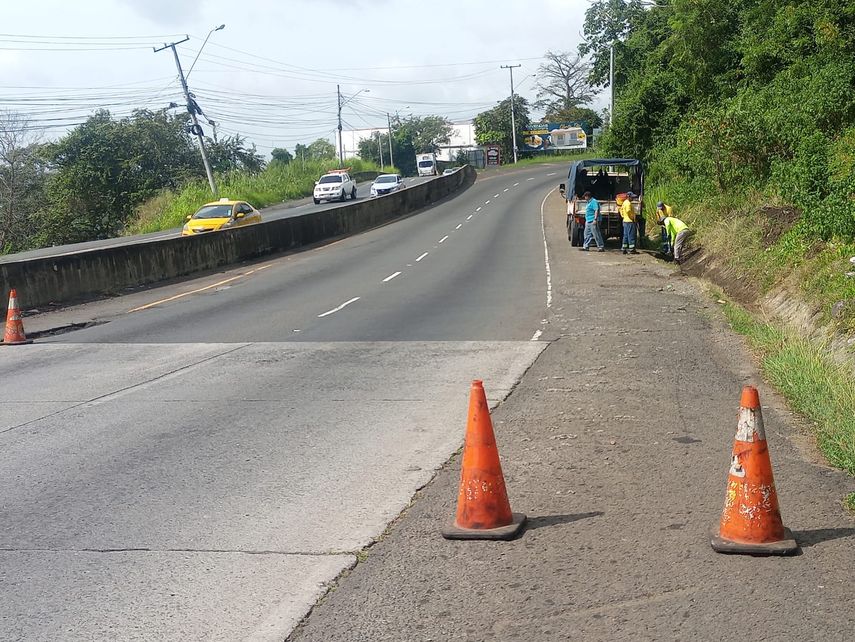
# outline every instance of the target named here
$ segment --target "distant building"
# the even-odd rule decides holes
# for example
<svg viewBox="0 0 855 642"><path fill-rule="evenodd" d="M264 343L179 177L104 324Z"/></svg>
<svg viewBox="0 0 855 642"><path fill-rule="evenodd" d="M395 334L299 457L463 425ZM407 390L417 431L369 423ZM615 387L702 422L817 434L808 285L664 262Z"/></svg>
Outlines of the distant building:
<svg viewBox="0 0 855 642"><path fill-rule="evenodd" d="M453 161L461 149L467 150L476 148L474 126L474 122L452 123L453 130L448 144L442 145L437 153L437 159L443 161ZM348 130L342 129L342 151L345 159L356 157L359 152L359 143L364 140L376 139L378 133L385 136L389 131L388 127L381 128L369 128ZM338 132L336 132L335 146L338 152ZM383 149L384 157L388 152L388 147Z"/></svg>

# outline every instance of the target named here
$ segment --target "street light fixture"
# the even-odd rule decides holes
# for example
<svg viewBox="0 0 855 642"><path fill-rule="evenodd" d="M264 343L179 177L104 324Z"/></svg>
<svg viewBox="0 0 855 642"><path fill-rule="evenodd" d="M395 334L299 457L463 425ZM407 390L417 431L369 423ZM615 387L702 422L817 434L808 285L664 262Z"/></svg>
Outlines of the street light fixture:
<svg viewBox="0 0 855 642"><path fill-rule="evenodd" d="M204 40L202 45L199 50L185 77L189 77L202 51L208 40L213 32L221 30L225 28L225 23L211 29Z"/></svg>

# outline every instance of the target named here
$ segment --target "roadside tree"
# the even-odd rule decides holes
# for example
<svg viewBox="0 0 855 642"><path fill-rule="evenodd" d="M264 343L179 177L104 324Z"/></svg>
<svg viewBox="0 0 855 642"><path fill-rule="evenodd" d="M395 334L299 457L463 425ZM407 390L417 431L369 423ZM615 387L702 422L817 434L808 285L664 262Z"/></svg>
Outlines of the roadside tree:
<svg viewBox="0 0 855 642"><path fill-rule="evenodd" d="M532 106L537 109L544 109L547 113L565 110L577 109L581 106L590 103L593 97L593 92L588 77L590 73L591 67L578 53L546 51L545 57L546 61L538 67L537 78L537 99Z"/></svg>
<svg viewBox="0 0 855 642"><path fill-rule="evenodd" d="M492 144L500 144L502 156L506 159L513 158L513 142L511 120L511 102L510 97L498 103L493 109L479 113L474 120L476 141L479 145ZM530 126L529 102L519 95L514 95L514 116L518 145L522 138L521 132Z"/></svg>

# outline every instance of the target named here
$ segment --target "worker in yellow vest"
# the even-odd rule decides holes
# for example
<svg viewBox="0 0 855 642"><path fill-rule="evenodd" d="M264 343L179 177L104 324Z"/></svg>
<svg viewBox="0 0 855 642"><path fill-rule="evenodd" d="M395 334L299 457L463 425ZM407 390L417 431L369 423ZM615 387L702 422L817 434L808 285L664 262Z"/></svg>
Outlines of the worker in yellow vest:
<svg viewBox="0 0 855 642"><path fill-rule="evenodd" d="M632 192L628 192L625 199L619 208L619 212L622 218L623 226L622 253L638 254L636 247L636 240L637 230L636 215L630 199L637 196Z"/></svg>
<svg viewBox="0 0 855 642"><path fill-rule="evenodd" d="M665 218L673 216L673 207L659 200L656 207L657 209L657 221L660 221ZM661 231L661 250L663 255L667 255L670 254L672 249L668 233L663 227Z"/></svg>
<svg viewBox="0 0 855 642"><path fill-rule="evenodd" d="M686 239L691 232L687 225L682 221L673 216L669 216L664 218L660 219L659 224L665 229L668 234L671 245L673 249L674 263L681 264L683 259L683 250Z"/></svg>

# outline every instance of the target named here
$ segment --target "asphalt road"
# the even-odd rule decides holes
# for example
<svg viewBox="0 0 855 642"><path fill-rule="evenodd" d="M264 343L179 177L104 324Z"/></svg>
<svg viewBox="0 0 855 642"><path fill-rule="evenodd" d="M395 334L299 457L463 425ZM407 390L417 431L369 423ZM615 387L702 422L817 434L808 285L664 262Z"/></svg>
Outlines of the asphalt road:
<svg viewBox="0 0 855 642"><path fill-rule="evenodd" d="M92 327L42 338L23 349L4 348L0 365L4 390L0 410L0 640L283 639L338 574L355 563L359 551L379 535L462 442L469 381L483 378L493 404L507 396L544 347L539 340L549 299L540 204L557 181L558 168L541 167L482 178L462 194L405 220L311 251L279 257L194 280L27 319L28 327L55 327L89 321Z"/></svg>
<svg viewBox="0 0 855 642"><path fill-rule="evenodd" d="M550 344L492 416L513 511L528 514L527 530L512 542L447 541L438 532L454 515L460 475L460 458L456 455L347 575L341 578L292 636L290 642L587 641L850 641L855 630L855 518L840 501L855 488L854 478L827 466L811 444L811 429L789 412L782 400L760 381L753 356L728 326L717 300L651 257L577 251L567 243L561 202L553 194L544 207L554 296L542 339ZM769 449L783 519L802 547L798 556L770 558L716 554L709 545L709 530L720 517L725 498L741 388L746 383L759 385Z"/></svg>
<svg viewBox="0 0 855 642"><path fill-rule="evenodd" d="M68 255L95 249L100 249L147 242L180 235L181 227L162 231L136 235L49 247L14 254L0 255L0 263L21 260ZM263 220L272 220L295 217L308 213L341 207L353 202L349 200L344 204L339 202L325 202L315 205L310 197L268 207L261 210ZM357 200L364 200L369 198L370 181L358 185ZM434 177L411 177L405 179L405 185L412 186L430 180Z"/></svg>

